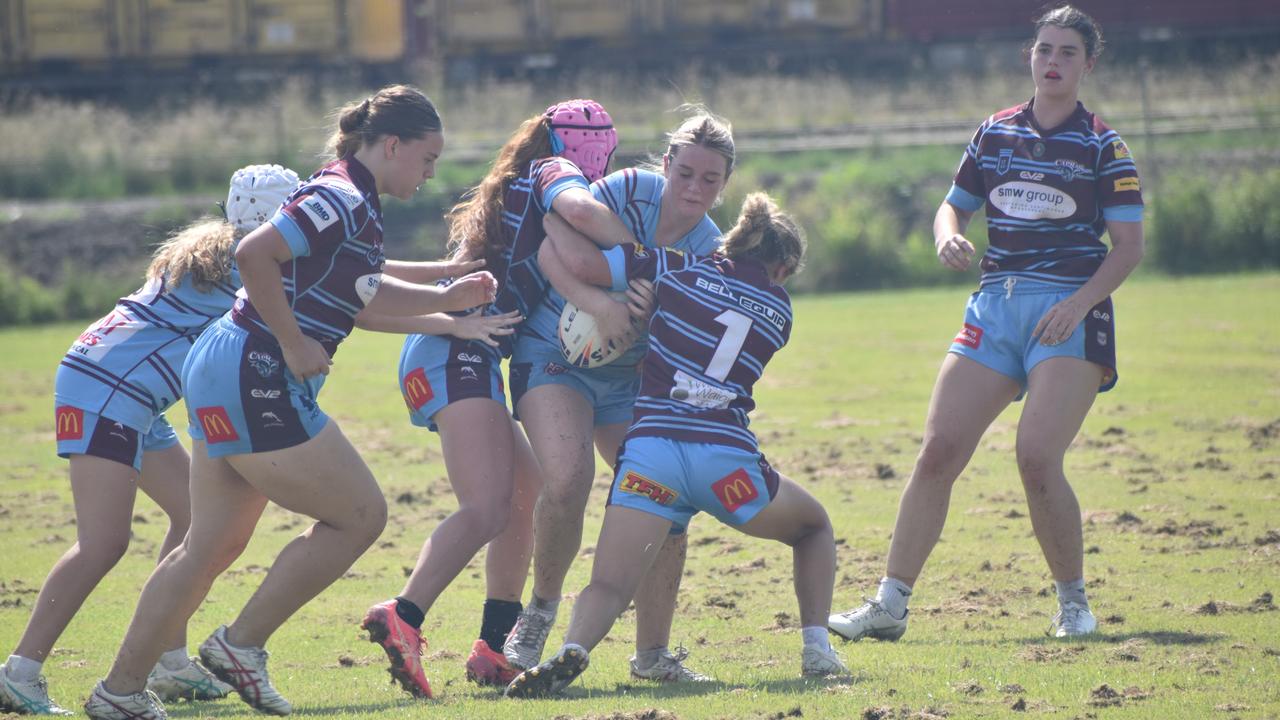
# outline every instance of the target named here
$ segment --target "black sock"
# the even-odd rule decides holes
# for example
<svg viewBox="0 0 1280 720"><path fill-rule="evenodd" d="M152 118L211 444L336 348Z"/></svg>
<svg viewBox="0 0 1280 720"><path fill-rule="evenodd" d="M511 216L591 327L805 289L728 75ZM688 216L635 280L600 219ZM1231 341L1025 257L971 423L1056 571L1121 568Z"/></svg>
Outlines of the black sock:
<svg viewBox="0 0 1280 720"><path fill-rule="evenodd" d="M480 639L484 640L494 652L502 652L503 645L506 637L514 626L518 616L522 609L522 604L518 601L508 601L493 599L486 599L484 606Z"/></svg>
<svg viewBox="0 0 1280 720"><path fill-rule="evenodd" d="M416 629L420 629L425 619L425 613L415 604L411 601L403 597L396 597L396 614L403 620L408 623Z"/></svg>

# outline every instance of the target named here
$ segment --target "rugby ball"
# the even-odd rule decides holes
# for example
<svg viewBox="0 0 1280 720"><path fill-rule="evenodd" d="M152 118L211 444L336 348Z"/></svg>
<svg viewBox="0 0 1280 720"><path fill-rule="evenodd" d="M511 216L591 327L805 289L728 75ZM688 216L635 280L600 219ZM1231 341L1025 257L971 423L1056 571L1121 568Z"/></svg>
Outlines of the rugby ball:
<svg viewBox="0 0 1280 720"><path fill-rule="evenodd" d="M593 368L604 365L618 358L629 348L631 344L605 343L599 332L596 320L592 315L582 311L570 302L566 301L559 322L559 336L562 352L566 360L575 367L584 368ZM627 295L622 292L610 292L610 297L619 302L627 303Z"/></svg>

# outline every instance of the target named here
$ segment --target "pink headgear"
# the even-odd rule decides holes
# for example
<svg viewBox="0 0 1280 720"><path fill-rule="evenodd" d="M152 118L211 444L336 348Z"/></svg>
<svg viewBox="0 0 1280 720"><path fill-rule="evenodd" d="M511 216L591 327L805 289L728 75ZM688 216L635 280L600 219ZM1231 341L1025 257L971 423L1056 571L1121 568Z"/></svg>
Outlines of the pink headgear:
<svg viewBox="0 0 1280 720"><path fill-rule="evenodd" d="M598 103L589 99L575 99L558 103L548 108L544 115L550 125L552 149L554 153L575 163L589 182L593 182L604 176L610 159L617 145L617 135L608 112Z"/></svg>

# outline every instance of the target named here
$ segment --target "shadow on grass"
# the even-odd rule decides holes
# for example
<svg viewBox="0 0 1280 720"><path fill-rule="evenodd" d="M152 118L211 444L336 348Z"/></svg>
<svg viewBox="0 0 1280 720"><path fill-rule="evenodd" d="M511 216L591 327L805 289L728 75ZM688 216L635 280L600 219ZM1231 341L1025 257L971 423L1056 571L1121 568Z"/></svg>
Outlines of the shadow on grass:
<svg viewBox="0 0 1280 720"><path fill-rule="evenodd" d="M1135 632L1096 634L1081 638L1058 638L1046 636L1020 641L1024 644L1071 644L1104 645L1123 643L1132 640L1146 641L1156 645L1203 645L1224 641L1229 636L1221 633L1201 633L1178 631L1155 630Z"/></svg>
<svg viewBox="0 0 1280 720"><path fill-rule="evenodd" d="M739 688L767 692L771 694L796 694L807 693L826 686L856 682L863 678L859 674L823 678L799 678L768 680L750 683L727 683L719 681L688 683L657 683L649 684L617 683L610 689L570 686L559 694L547 699L562 700L578 700L603 699L611 697L648 698L656 700L692 697L725 693ZM506 698L496 691L492 694L477 694L468 699L478 701L525 702Z"/></svg>
<svg viewBox="0 0 1280 720"><path fill-rule="evenodd" d="M187 702L166 704L165 710L170 718L213 718L237 715L262 715L234 696L218 702L203 702L195 703ZM352 714L377 713L405 707L408 703L401 701L396 702L380 702L361 704L344 704L325 706L308 705L295 708L295 713L308 716L347 715Z"/></svg>

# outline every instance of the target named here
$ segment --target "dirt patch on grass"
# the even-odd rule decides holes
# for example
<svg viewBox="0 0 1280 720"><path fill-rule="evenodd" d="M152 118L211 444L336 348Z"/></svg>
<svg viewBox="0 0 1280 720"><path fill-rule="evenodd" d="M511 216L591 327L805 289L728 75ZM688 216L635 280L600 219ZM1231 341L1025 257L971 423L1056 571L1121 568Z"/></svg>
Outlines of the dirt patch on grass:
<svg viewBox="0 0 1280 720"><path fill-rule="evenodd" d="M1222 614L1247 612L1251 613L1268 612L1276 610L1273 594L1269 591L1265 591L1247 605L1239 605L1224 601L1211 600L1195 609L1193 613L1199 615L1206 615L1213 616Z"/></svg>
<svg viewBox="0 0 1280 720"><path fill-rule="evenodd" d="M1077 644L1063 645L1028 644L1016 655L1020 659L1030 662L1072 662L1086 650L1086 646Z"/></svg>
<svg viewBox="0 0 1280 720"><path fill-rule="evenodd" d="M1256 426L1245 425L1245 436L1250 442L1250 447L1254 449L1264 449L1274 443L1280 436L1280 419L1276 419L1271 422L1264 425Z"/></svg>

